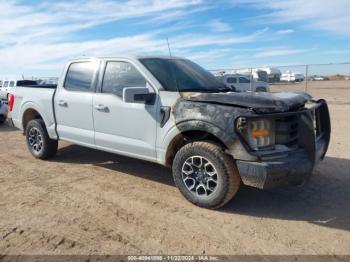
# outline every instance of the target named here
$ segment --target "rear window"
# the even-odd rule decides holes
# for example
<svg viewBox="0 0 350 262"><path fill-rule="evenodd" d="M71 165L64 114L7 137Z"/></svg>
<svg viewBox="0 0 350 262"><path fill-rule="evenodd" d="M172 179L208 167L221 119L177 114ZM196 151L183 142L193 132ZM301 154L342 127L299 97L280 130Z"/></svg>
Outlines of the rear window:
<svg viewBox="0 0 350 262"><path fill-rule="evenodd" d="M230 78L227 78L227 82L230 83L236 83L236 78L232 77L228 77Z"/></svg>
<svg viewBox="0 0 350 262"><path fill-rule="evenodd" d="M75 62L77 63L72 63L69 68L67 73L64 85L65 89L75 91L91 91L92 87L92 83L93 77L97 64L96 62Z"/></svg>
<svg viewBox="0 0 350 262"><path fill-rule="evenodd" d="M17 81L17 86L26 86L37 85L39 84L35 81L31 80L21 80Z"/></svg>

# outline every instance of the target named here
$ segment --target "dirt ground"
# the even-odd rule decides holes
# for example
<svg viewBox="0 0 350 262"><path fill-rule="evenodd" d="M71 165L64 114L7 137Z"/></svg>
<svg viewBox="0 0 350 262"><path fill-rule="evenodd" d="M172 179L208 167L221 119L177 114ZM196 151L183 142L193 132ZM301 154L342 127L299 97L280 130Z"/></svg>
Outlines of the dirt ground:
<svg viewBox="0 0 350 262"><path fill-rule="evenodd" d="M169 170L154 164L62 143L56 157L49 161L34 160L27 150L21 133L8 126L0 126L0 254L216 254L350 254L350 82L327 82L312 83L309 91L317 97L325 97L329 100L332 120L332 141L327 157L316 169L310 182L305 187L263 191L243 186L235 199L222 210L212 211L193 206L183 198L175 187ZM296 88L292 86L275 86L274 89Z"/></svg>

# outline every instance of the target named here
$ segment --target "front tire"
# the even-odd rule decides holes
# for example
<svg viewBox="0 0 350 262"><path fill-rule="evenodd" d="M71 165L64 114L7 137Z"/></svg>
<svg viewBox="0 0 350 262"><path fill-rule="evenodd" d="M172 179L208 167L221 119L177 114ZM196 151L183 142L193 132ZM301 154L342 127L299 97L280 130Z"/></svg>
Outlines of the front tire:
<svg viewBox="0 0 350 262"><path fill-rule="evenodd" d="M58 146L58 141L50 139L48 134L43 119L35 119L30 121L27 125L26 130L26 138L27 146L32 155L36 158L44 160L54 156L56 154Z"/></svg>
<svg viewBox="0 0 350 262"><path fill-rule="evenodd" d="M175 183L185 198L195 205L206 208L215 209L222 207L230 201L236 194L240 185L240 178L236 167L232 158L225 153L221 147L213 143L207 142L193 142L182 147L177 153L173 162L173 174Z"/></svg>

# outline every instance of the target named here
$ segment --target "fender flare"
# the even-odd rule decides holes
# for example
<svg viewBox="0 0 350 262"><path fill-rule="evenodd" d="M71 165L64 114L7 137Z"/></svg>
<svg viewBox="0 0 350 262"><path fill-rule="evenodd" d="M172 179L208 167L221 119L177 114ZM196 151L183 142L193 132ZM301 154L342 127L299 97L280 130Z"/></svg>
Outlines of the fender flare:
<svg viewBox="0 0 350 262"><path fill-rule="evenodd" d="M24 130L23 121L23 117L25 112L30 109L35 110L42 118L44 122L46 127L50 126L50 124L48 122L48 118L46 114L43 110L41 110L40 106L37 104L33 102L25 102L21 107L20 111L20 115L21 119L20 119L23 132Z"/></svg>
<svg viewBox="0 0 350 262"><path fill-rule="evenodd" d="M182 122L181 122L177 124L177 128L179 129L181 133L188 131L201 131L206 132L212 135L222 142L226 147L229 147L232 142L232 137L229 137L226 132L217 126L211 123L201 120L190 120Z"/></svg>

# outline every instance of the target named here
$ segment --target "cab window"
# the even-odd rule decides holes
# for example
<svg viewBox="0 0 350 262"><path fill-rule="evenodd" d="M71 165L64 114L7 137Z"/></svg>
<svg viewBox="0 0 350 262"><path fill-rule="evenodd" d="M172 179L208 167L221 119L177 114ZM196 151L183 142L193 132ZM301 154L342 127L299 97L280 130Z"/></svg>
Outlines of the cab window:
<svg viewBox="0 0 350 262"><path fill-rule="evenodd" d="M9 81L4 81L4 83L3 87L8 87L9 83Z"/></svg>
<svg viewBox="0 0 350 262"><path fill-rule="evenodd" d="M14 81L10 81L9 86L10 87L14 87L15 86L15 82Z"/></svg>
<svg viewBox="0 0 350 262"><path fill-rule="evenodd" d="M131 64L127 62L117 62L112 61L107 63L103 80L102 87L102 93L110 93L122 97L123 89L127 87L146 87L146 80L136 68Z"/></svg>

